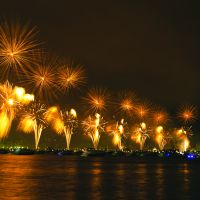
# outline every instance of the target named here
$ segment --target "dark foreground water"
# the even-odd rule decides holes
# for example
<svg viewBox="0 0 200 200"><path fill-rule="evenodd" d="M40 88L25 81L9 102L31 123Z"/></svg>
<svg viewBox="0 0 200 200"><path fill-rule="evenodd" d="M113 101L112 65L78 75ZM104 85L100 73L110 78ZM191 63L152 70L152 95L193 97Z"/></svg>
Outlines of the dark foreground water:
<svg viewBox="0 0 200 200"><path fill-rule="evenodd" d="M91 158L82 158L74 156L67 156L59 157L55 155L29 155L25 156L7 155L0 155L0 199L4 199L8 200L13 199L19 200L28 199L64 199L68 200L75 199L87 199L91 200L108 199L134 199L138 200L151 199L200 199L200 164L190 163L169 162L165 163L159 162L136 162L129 158L105 158L101 157Z"/></svg>

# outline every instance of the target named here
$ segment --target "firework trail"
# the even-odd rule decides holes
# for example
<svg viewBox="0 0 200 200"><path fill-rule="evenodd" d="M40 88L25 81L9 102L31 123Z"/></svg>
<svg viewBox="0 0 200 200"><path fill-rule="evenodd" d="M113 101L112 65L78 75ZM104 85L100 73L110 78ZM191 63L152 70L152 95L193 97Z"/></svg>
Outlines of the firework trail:
<svg viewBox="0 0 200 200"><path fill-rule="evenodd" d="M106 124L103 119L100 115L101 114L96 113L94 117L92 117L90 116L85 119L82 123L84 130L85 135L89 136L92 141L94 149L97 150L98 144L99 144L100 136L101 132L104 132L105 124Z"/></svg>
<svg viewBox="0 0 200 200"><path fill-rule="evenodd" d="M163 126L159 125L158 127L157 125L155 132L156 132L156 136L155 137L156 141L158 144L160 150L163 150L167 143L167 141L170 137L168 133L165 132Z"/></svg>
<svg viewBox="0 0 200 200"><path fill-rule="evenodd" d="M60 110L56 107L52 107L48 109L48 110L45 117L48 122L52 124L53 128L56 132L56 133L60 134L64 133L65 135L67 147L67 151L68 150L70 149L71 137L72 137L74 128L76 127L78 122L77 119L77 114L75 110L73 108L68 111L64 111Z"/></svg>
<svg viewBox="0 0 200 200"><path fill-rule="evenodd" d="M176 131L176 135L177 135L179 140L180 140L179 150L185 152L189 148L190 144L189 136L190 138L192 135L192 129L191 122L195 121L197 117L197 112L196 107L192 106L182 106L178 114L179 119L184 122L184 126L178 130Z"/></svg>
<svg viewBox="0 0 200 200"><path fill-rule="evenodd" d="M35 138L35 148L38 149L38 146L42 132L47 126L47 122L45 120L46 107L45 105L40 103L41 102L34 102L29 105L25 107L23 107L21 116L20 121L18 127L18 129L26 133L29 133L34 132Z"/></svg>
<svg viewBox="0 0 200 200"><path fill-rule="evenodd" d="M142 122L143 123L139 123L141 124L133 130L133 135L132 133L131 139L133 140L140 145L140 150L143 150L144 146L145 143L147 138L149 138L149 134L148 134L150 130L148 129L147 128L146 123Z"/></svg>
<svg viewBox="0 0 200 200"><path fill-rule="evenodd" d="M183 127L179 129L176 131L176 135L177 135L180 142L179 146L179 150L182 152L186 152L190 145L189 137L193 136L192 135L192 131L191 128L193 127L189 126L191 127Z"/></svg>
<svg viewBox="0 0 200 200"><path fill-rule="evenodd" d="M124 119L120 119L122 120L119 122L117 122L106 127L106 131L113 137L112 141L115 146L117 146L118 149L121 150L123 149L122 141L122 137L126 136L125 135L124 126L125 128L126 122L125 124Z"/></svg>

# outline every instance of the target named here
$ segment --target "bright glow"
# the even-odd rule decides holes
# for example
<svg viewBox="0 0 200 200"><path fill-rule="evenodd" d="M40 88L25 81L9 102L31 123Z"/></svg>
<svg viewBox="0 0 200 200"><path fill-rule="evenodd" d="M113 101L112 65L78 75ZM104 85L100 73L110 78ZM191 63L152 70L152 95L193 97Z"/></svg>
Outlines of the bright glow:
<svg viewBox="0 0 200 200"><path fill-rule="evenodd" d="M58 109L58 108L54 106L50 108L46 111L45 118L51 125L58 135L64 133L66 140L67 145L67 149L69 150L71 141L71 138L73 134L73 130L74 128L77 124L77 114L75 109L70 109L70 111L63 111Z"/></svg>
<svg viewBox="0 0 200 200"><path fill-rule="evenodd" d="M5 138L7 135L10 129L11 125L11 120L5 111L1 111L0 114L0 139Z"/></svg>
<svg viewBox="0 0 200 200"><path fill-rule="evenodd" d="M34 121L31 117L28 116L22 119L21 120L19 124L18 129L26 133L30 133L34 131L34 126L35 122Z"/></svg>
<svg viewBox="0 0 200 200"><path fill-rule="evenodd" d="M148 132L151 130L147 129L147 127L146 123L142 122L139 126L133 128L133 132L131 136L132 141L133 140L140 145L140 150L143 150L145 142L146 142L146 140L149 136Z"/></svg>
<svg viewBox="0 0 200 200"><path fill-rule="evenodd" d="M160 150L163 150L164 148L167 143L167 139L168 137L166 133L164 133L164 128L161 126L157 126L156 129L156 136L155 137L156 141L158 144Z"/></svg>
<svg viewBox="0 0 200 200"><path fill-rule="evenodd" d="M45 114L46 110L45 105L38 102L32 102L31 104L25 107L21 115L20 122L18 128L26 133L29 133L34 132L35 140L35 148L38 149L38 147L40 139L42 132L47 126L47 124L45 120Z"/></svg>
<svg viewBox="0 0 200 200"><path fill-rule="evenodd" d="M12 99L8 99L7 103L11 106L15 105L14 104L14 100Z"/></svg>
<svg viewBox="0 0 200 200"><path fill-rule="evenodd" d="M72 110L71 108L70 113L75 119L77 116L77 114L75 110L73 108Z"/></svg>
<svg viewBox="0 0 200 200"><path fill-rule="evenodd" d="M122 120L119 122L113 123L107 126L106 129L107 132L111 134L110 135L113 137L112 140L113 144L120 150L123 148L122 143L122 138L125 134L124 127L125 126L124 119L120 119Z"/></svg>
<svg viewBox="0 0 200 200"><path fill-rule="evenodd" d="M15 87L13 93L14 91L14 95L15 94L17 99L20 101L22 100L25 94L25 89L21 87Z"/></svg>
<svg viewBox="0 0 200 200"><path fill-rule="evenodd" d="M103 120L103 118L99 115L101 114L96 113L94 117L89 116L89 117L85 119L82 123L84 129L84 133L88 136L89 136L92 141L94 148L95 149L97 149L100 137L100 133L104 131L105 123Z"/></svg>
<svg viewBox="0 0 200 200"><path fill-rule="evenodd" d="M34 101L34 95L32 94L25 94L23 97L23 101L21 101L25 104L28 104L32 101Z"/></svg>

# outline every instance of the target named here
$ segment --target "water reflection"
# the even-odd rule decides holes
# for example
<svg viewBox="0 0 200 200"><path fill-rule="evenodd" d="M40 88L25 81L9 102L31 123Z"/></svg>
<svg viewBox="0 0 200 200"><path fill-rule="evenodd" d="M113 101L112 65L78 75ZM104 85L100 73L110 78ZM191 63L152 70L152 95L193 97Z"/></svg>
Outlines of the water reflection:
<svg viewBox="0 0 200 200"><path fill-rule="evenodd" d="M0 199L14 199L18 200L29 199L79 199L89 199L93 200L108 199L150 199L188 199L198 193L198 187L195 187L195 181L200 179L200 174L198 173L198 168L189 163L168 163L136 162L128 158L123 159L119 158L82 158L70 156L60 157L53 155L49 156L43 155L26 156L0 155L0 175L1 179L0 184Z"/></svg>
<svg viewBox="0 0 200 200"><path fill-rule="evenodd" d="M91 164L91 168L89 172L91 175L90 185L91 189L91 197L89 198L97 200L101 199L101 193L102 177L102 168L101 170L102 163L97 161L96 162L92 162Z"/></svg>
<svg viewBox="0 0 200 200"><path fill-rule="evenodd" d="M115 179L116 184L116 188L114 194L115 192L114 196L115 194L116 199L125 199L125 188L123 187L126 187L126 167L124 163L118 163L116 166L115 171L115 175L116 181Z"/></svg>
<svg viewBox="0 0 200 200"><path fill-rule="evenodd" d="M155 187L157 188L156 191L156 199L165 199L163 198L164 190L164 164L162 163L158 163L156 168L155 170L155 174L156 182Z"/></svg>
<svg viewBox="0 0 200 200"><path fill-rule="evenodd" d="M22 195L20 194L23 194L23 198L30 199L35 199L34 194L35 196L35 192L31 189L35 187L35 185L34 181L30 181L31 179L32 173L34 168L32 166L33 161L34 163L34 159L27 160L28 156L26 160L26 156L16 157L15 158L13 163L13 156L9 155L10 156L3 156L1 157L0 166L1 166L0 171L1 178L0 185L0 189L1 199L15 198L16 200L18 199L20 200Z"/></svg>

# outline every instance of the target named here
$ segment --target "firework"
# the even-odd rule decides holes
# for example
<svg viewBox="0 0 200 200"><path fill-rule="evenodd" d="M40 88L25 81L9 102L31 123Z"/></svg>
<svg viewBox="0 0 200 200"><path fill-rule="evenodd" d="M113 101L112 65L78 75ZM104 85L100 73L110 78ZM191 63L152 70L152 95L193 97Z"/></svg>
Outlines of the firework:
<svg viewBox="0 0 200 200"><path fill-rule="evenodd" d="M0 128L1 126L0 131L0 139L5 138L7 135L10 129L11 125L11 119L10 119L8 114L3 110L4 111L0 111Z"/></svg>
<svg viewBox="0 0 200 200"><path fill-rule="evenodd" d="M129 91L130 92L121 92L119 95L119 100L120 98L118 105L119 105L118 110L119 108L120 112L129 116L133 116L132 115L136 108L137 102L136 104L137 100L137 99L134 93Z"/></svg>
<svg viewBox="0 0 200 200"><path fill-rule="evenodd" d="M153 122L157 125L161 124L165 124L168 120L168 114L164 111L159 109L153 113Z"/></svg>
<svg viewBox="0 0 200 200"><path fill-rule="evenodd" d="M136 110L137 116L138 114L139 118L143 119L144 118L149 114L150 109L148 105L146 104L141 104L137 106Z"/></svg>
<svg viewBox="0 0 200 200"><path fill-rule="evenodd" d="M34 38L35 38L36 33L36 29L34 28L29 28L29 26L28 25L22 26L16 23L17 24L7 23L3 23L0 27L0 65L2 65L1 69L2 69L4 74L8 74L11 70L15 69L14 70L18 75L21 70L25 71L27 66L32 60L31 58L35 51L35 49L38 45L38 44Z"/></svg>
<svg viewBox="0 0 200 200"><path fill-rule="evenodd" d="M15 97L15 93L13 91L13 87L7 80L4 84L0 84L0 110L4 112L8 117L10 120L11 121L13 120L16 107L20 104L19 103Z"/></svg>
<svg viewBox="0 0 200 200"><path fill-rule="evenodd" d="M62 120L64 123L64 130L63 130L65 135L67 146L68 151L70 147L71 137L73 133L73 128L74 130L75 125L77 125L77 115L75 110L73 109L72 109L69 111L61 112Z"/></svg>
<svg viewBox="0 0 200 200"><path fill-rule="evenodd" d="M176 135L177 135L180 142L180 146L179 147L180 151L187 151L190 145L189 137L192 136L192 126L191 126L187 123L194 121L196 119L197 115L196 107L192 106L183 106L180 110L179 114L178 112L178 116L185 124L183 125L185 126L180 129L176 131Z"/></svg>
<svg viewBox="0 0 200 200"><path fill-rule="evenodd" d="M47 126L47 122L45 121L45 117L46 109L45 105L40 103L41 102L34 102L29 105L24 107L23 108L20 121L18 127L18 129L26 133L29 133L34 132L35 138L35 148L38 149L38 146L42 132Z"/></svg>
<svg viewBox="0 0 200 200"><path fill-rule="evenodd" d="M45 119L52 127L54 129L56 133L61 134L63 133L64 127L64 123L61 117L60 109L58 107L54 106L52 107L50 107L47 111L45 115Z"/></svg>
<svg viewBox="0 0 200 200"><path fill-rule="evenodd" d="M41 54L39 58L38 56L38 61L32 65L31 69L26 72L25 74L22 74L23 78L23 81L26 86L31 89L32 92L41 99L52 99L52 97L57 97L57 93L55 92L59 91L59 88L56 82L56 74L57 60L52 58L50 58L45 54Z"/></svg>
<svg viewBox="0 0 200 200"><path fill-rule="evenodd" d="M196 119L197 115L196 107L192 106L183 106L180 110L179 114L178 112L178 117L186 123L189 122L194 121Z"/></svg>
<svg viewBox="0 0 200 200"><path fill-rule="evenodd" d="M98 145L100 137L101 132L103 132L105 127L105 123L103 119L100 115L101 114L96 113L94 117L92 117L90 116L85 119L82 123L84 129L84 133L88 136L89 136L92 141L93 145L95 150L97 150Z"/></svg>
<svg viewBox="0 0 200 200"><path fill-rule="evenodd" d="M82 67L79 66L73 67L70 65L63 65L58 71L58 85L64 90L68 90L72 88L76 88L85 83L85 73Z"/></svg>
<svg viewBox="0 0 200 200"><path fill-rule="evenodd" d="M189 137L193 136L192 135L192 132L191 128L193 127L189 126L191 127L183 127L177 130L176 129L176 134L180 142L179 149L179 150L184 152L187 151L188 147L189 149L190 140L189 142Z"/></svg>
<svg viewBox="0 0 200 200"><path fill-rule="evenodd" d="M132 141L133 140L140 145L140 150L143 150L144 146L145 143L147 138L149 138L149 134L147 133L151 130L147 129L146 123L142 122L137 128L136 126L136 130L134 127L133 133L131 137Z"/></svg>
<svg viewBox="0 0 200 200"><path fill-rule="evenodd" d="M160 150L163 150L166 144L167 144L167 140L169 137L168 133L165 133L164 130L163 126L157 126L155 132L156 132L156 136L155 137L156 141L158 144Z"/></svg>
<svg viewBox="0 0 200 200"><path fill-rule="evenodd" d="M27 104L34 100L34 96L29 94L26 94L24 88L18 87L17 86L13 87L7 80L4 84L0 84L0 128L1 126L0 133L0 138L2 138L6 137L9 131L13 120L15 116L16 112L22 105ZM33 98L28 99L27 100L27 95L31 96Z"/></svg>
<svg viewBox="0 0 200 200"><path fill-rule="evenodd" d="M73 132L74 129L77 125L77 114L75 110L73 108L68 111L63 111L54 106L48 109L45 116L45 119L52 124L53 128L56 132L56 133L60 134L64 133L65 135L67 147L67 150L71 149L70 148L71 139Z"/></svg>
<svg viewBox="0 0 200 200"><path fill-rule="evenodd" d="M106 129L107 132L111 134L110 135L113 137L112 141L114 145L118 147L119 150L123 149L122 142L122 137L123 137L125 133L124 130L124 126L127 124L124 122L124 118L123 120L122 118L120 122L117 122L108 126Z"/></svg>
<svg viewBox="0 0 200 200"><path fill-rule="evenodd" d="M84 99L87 103L89 106L89 111L91 111L93 113L99 112L103 110L106 110L106 107L109 99L109 95L106 89L98 88L92 88L92 90L91 88Z"/></svg>

